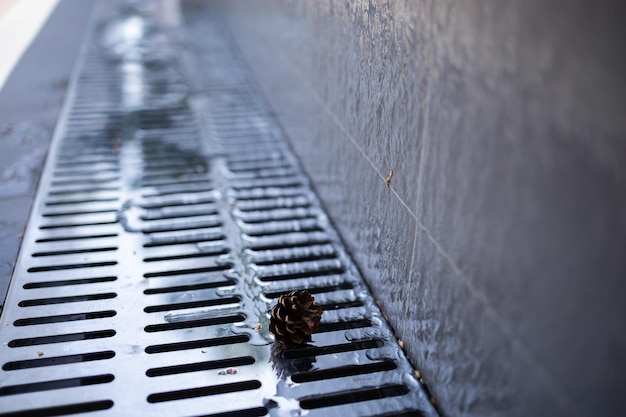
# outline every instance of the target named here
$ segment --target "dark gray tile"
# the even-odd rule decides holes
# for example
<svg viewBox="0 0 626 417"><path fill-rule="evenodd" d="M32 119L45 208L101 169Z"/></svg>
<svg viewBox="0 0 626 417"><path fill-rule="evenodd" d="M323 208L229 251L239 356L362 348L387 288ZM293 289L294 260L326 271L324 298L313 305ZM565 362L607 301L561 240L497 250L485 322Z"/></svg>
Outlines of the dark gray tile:
<svg viewBox="0 0 626 417"><path fill-rule="evenodd" d="M563 411L542 383L541 372L537 364L530 362L517 342L510 339L509 334L502 328L500 319L484 304L485 298L477 295L465 277L459 276L458 272L424 230L420 229L417 238L412 279L407 289L406 315L403 319L402 330L406 349L444 414L449 415L484 416L526 416L538 409L547 415L560 415Z"/></svg>

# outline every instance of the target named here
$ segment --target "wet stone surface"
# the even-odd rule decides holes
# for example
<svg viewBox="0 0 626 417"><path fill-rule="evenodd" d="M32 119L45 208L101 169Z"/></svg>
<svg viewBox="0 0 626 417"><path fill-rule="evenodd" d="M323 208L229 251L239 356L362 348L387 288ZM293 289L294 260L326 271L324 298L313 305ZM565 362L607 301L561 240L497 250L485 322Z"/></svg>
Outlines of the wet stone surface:
<svg viewBox="0 0 626 417"><path fill-rule="evenodd" d="M60 110L74 60L78 53L81 38L93 1L70 0L59 5L36 39L25 53L0 91L0 311L3 303L31 208L56 119ZM73 27L72 31L65 31L65 27Z"/></svg>

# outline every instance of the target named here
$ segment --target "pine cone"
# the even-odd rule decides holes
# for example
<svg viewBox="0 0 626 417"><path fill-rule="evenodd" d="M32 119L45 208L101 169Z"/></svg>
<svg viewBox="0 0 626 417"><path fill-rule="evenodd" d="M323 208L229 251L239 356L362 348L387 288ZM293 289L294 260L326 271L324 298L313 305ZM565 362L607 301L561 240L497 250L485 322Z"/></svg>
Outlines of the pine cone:
<svg viewBox="0 0 626 417"><path fill-rule="evenodd" d="M293 348L311 340L310 335L317 330L323 313L321 307L314 304L314 298L307 290L295 291L280 296L277 303L272 310L269 329L276 337L276 341L281 343L287 348Z"/></svg>

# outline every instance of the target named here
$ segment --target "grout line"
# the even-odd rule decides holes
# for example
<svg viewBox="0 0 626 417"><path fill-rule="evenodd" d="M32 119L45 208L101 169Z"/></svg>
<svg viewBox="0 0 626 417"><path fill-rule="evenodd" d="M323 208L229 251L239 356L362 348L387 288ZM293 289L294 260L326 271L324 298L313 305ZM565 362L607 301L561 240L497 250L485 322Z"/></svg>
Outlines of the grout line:
<svg viewBox="0 0 626 417"><path fill-rule="evenodd" d="M404 316L402 330L401 334L399 336L404 340L406 340L406 326L408 315L410 305L409 300L411 292L412 279L414 274L414 266L416 255L418 231L420 227L419 226L419 222L416 221L415 224L413 240L411 254L411 258L409 270L408 279L406 286L404 301Z"/></svg>
<svg viewBox="0 0 626 417"><path fill-rule="evenodd" d="M428 143L430 136L427 134L428 130L428 121L429 119L432 87L432 83L428 81L427 93L427 97L422 119L424 123L420 133L421 138L420 145L421 146L418 164L417 193L416 192L415 211L419 211L421 200L423 177L425 163L428 151ZM416 222L414 234L413 247L411 254L411 260L408 280L404 303L405 307L403 325L402 338L406 333L406 323L408 319L410 300L411 288L414 272L414 265L417 254L417 238L419 228L423 226L416 216Z"/></svg>
<svg viewBox="0 0 626 417"><path fill-rule="evenodd" d="M404 201L395 190L391 185L389 188L391 191L396 197L401 204L418 223L420 223L416 214Z"/></svg>
<svg viewBox="0 0 626 417"><path fill-rule="evenodd" d="M510 342L513 349L526 362L560 407L573 415L579 415L568 397L553 379L545 368L540 367L532 355L514 334L511 328L500 316L483 294L473 284L470 278L463 273L451 256L439 243L433 236L429 229L420 221L414 211L407 206L394 189L389 188L416 221L416 231L413 244L415 248L418 228L422 230L433 244L440 255L444 258L472 295L476 299L482 304L488 316L492 318ZM282 59L322 107L349 140L359 151L384 181L385 176L379 171L365 152L352 136L300 70L282 51L274 46L264 34L259 37ZM412 279L414 265L412 258L409 279Z"/></svg>

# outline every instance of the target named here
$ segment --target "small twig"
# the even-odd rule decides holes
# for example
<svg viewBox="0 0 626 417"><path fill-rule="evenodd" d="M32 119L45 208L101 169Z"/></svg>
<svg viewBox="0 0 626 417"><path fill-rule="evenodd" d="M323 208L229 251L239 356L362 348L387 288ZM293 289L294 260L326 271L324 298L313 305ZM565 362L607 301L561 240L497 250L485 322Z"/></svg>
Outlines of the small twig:
<svg viewBox="0 0 626 417"><path fill-rule="evenodd" d="M385 184L388 189L390 186L391 180L393 176L393 170L391 169L389 169L387 176L385 179Z"/></svg>

